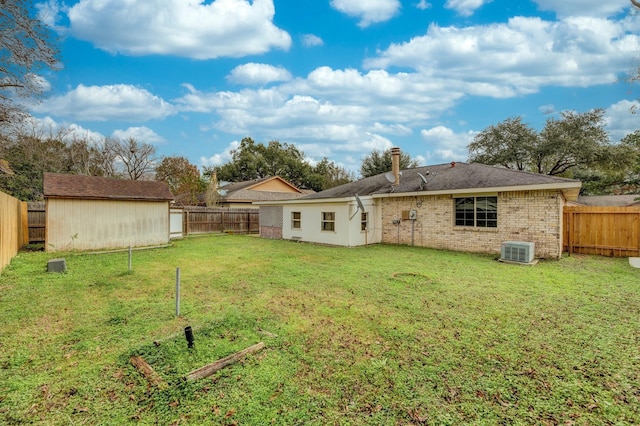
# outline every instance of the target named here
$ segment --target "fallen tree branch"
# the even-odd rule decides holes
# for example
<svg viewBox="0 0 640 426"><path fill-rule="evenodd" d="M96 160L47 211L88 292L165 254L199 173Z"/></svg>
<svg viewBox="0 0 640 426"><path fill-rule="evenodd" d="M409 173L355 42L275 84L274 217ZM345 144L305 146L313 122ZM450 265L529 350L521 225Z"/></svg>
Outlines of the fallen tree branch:
<svg viewBox="0 0 640 426"><path fill-rule="evenodd" d="M208 377L212 375L216 372L238 361L247 355L258 351L264 348L265 344L260 342L243 350L216 361L210 364L190 372L186 376L187 380L196 380Z"/></svg>
<svg viewBox="0 0 640 426"><path fill-rule="evenodd" d="M162 390L168 388L168 385L153 369L142 357L138 356L132 356L130 359L131 364L145 377L149 384L157 387Z"/></svg>

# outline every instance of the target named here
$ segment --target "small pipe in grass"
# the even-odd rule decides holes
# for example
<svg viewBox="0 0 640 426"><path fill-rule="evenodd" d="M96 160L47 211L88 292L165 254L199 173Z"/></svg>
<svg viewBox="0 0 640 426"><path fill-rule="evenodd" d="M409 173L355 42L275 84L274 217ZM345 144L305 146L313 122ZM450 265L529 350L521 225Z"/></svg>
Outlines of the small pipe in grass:
<svg viewBox="0 0 640 426"><path fill-rule="evenodd" d="M185 336L188 344L188 348L191 349L194 347L194 338L193 331L191 326L187 326L184 330L185 332Z"/></svg>

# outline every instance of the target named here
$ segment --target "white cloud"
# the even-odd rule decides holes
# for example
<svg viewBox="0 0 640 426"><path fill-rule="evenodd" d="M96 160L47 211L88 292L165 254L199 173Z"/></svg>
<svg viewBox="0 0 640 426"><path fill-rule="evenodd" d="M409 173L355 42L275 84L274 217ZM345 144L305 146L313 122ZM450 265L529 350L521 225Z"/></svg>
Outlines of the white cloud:
<svg viewBox="0 0 640 426"><path fill-rule="evenodd" d="M445 8L452 9L456 11L459 15L464 16L471 16L477 9L481 7L485 4L490 2L492 0L448 0L445 4Z"/></svg>
<svg viewBox="0 0 640 426"><path fill-rule="evenodd" d="M556 112L555 107L553 104L547 104L545 105L541 105L538 109L541 113L546 115L555 113Z"/></svg>
<svg viewBox="0 0 640 426"><path fill-rule="evenodd" d="M628 70L629 58L633 58L640 49L640 38L624 29L632 24L597 18L580 17L554 22L543 21L539 18L516 17L503 24L462 27L440 27L432 24L425 35L416 37L405 43L393 44L385 50L378 52L378 57L367 60L364 66L371 68L410 67L421 75L450 80L450 87L456 87L468 94L501 98L533 93L543 86L553 86L584 87L615 82L619 74ZM632 21L638 23L638 16Z"/></svg>
<svg viewBox="0 0 640 426"><path fill-rule="evenodd" d="M148 55L152 54L171 55L200 59L210 59L222 57L239 57L255 54L262 54L274 49L289 49L292 40L288 33L276 27L272 21L275 14L273 0L218 0L206 3L201 0L147 0L143 1L119 0L81 0L67 11L71 34L79 39L86 40L108 52L132 55Z"/></svg>
<svg viewBox="0 0 640 426"><path fill-rule="evenodd" d="M53 136L59 136L64 142L71 142L75 140L86 140L91 143L96 144L101 142L106 137L100 133L83 127L75 123L61 123L49 116L39 117L30 116L25 118L23 123L19 126L25 131L32 132L33 134L40 135L44 137Z"/></svg>
<svg viewBox="0 0 640 426"><path fill-rule="evenodd" d="M303 46L308 47L312 47L321 46L324 44L323 40L319 37L315 35L311 34L305 34L301 36L301 41Z"/></svg>
<svg viewBox="0 0 640 426"><path fill-rule="evenodd" d="M640 126L640 116L637 112L640 107L640 102L637 100L622 100L608 107L605 113L605 127L609 134L610 138L613 142L618 142L625 136L637 130Z"/></svg>
<svg viewBox="0 0 640 426"><path fill-rule="evenodd" d="M142 143L155 144L161 144L165 142L164 138L163 138L155 132L149 128L144 126L140 127L130 127L123 130L119 129L114 131L111 136L118 139L123 140L127 140L132 138Z"/></svg>
<svg viewBox="0 0 640 426"><path fill-rule="evenodd" d="M425 0L418 0L420 1L416 4L416 8L421 10L425 10L431 8L432 6L430 3Z"/></svg>
<svg viewBox="0 0 640 426"><path fill-rule="evenodd" d="M221 165L231 160L232 156L231 151L237 149L240 145L240 141L233 141L220 153L214 155L210 157L200 157L200 165L204 167L217 166Z"/></svg>
<svg viewBox="0 0 640 426"><path fill-rule="evenodd" d="M57 23L60 18L60 15L62 11L60 6L56 0L48 0L48 1L35 4L38 19L50 27L55 28Z"/></svg>
<svg viewBox="0 0 640 426"><path fill-rule="evenodd" d="M331 0L331 6L335 9L350 16L361 19L357 26L363 28L376 23L388 21L398 13L401 7L399 0Z"/></svg>
<svg viewBox="0 0 640 426"><path fill-rule="evenodd" d="M79 120L94 121L109 121L113 120L130 121L144 121L164 118L175 113L175 108L164 100L139 87L128 85L85 86L81 84L63 95L52 97L32 108L35 112L54 114L58 116L68 117Z"/></svg>
<svg viewBox="0 0 640 426"><path fill-rule="evenodd" d="M467 145L471 143L476 133L472 131L460 134L456 134L452 129L442 126L438 126L431 128L422 130L421 135L427 146L425 157L425 161L431 164L435 162L464 161L468 158Z"/></svg>
<svg viewBox="0 0 640 426"><path fill-rule="evenodd" d="M605 17L612 16L631 6L629 0L560 0L534 0L538 7L542 10L555 12L559 17L578 16L582 16Z"/></svg>
<svg viewBox="0 0 640 426"><path fill-rule="evenodd" d="M261 85L273 82L279 82L291 80L292 76L284 67L278 67L266 64L252 63L248 63L236 67L231 72L227 79L234 83L252 85Z"/></svg>

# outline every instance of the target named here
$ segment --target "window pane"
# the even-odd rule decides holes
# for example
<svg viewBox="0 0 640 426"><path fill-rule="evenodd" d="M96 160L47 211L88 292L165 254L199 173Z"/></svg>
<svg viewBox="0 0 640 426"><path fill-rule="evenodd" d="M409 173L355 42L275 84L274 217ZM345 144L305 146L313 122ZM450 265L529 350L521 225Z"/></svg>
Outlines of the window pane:
<svg viewBox="0 0 640 426"><path fill-rule="evenodd" d="M476 226L481 227L497 227L497 197L476 197Z"/></svg>

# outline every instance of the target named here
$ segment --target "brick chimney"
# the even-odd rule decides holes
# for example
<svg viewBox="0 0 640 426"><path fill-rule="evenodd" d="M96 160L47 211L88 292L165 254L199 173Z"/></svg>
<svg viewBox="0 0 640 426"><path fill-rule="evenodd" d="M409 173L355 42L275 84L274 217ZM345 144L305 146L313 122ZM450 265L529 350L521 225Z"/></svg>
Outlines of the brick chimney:
<svg viewBox="0 0 640 426"><path fill-rule="evenodd" d="M400 147L394 147L391 149L392 163L392 172L395 180L392 185L395 186L399 185L400 181Z"/></svg>

